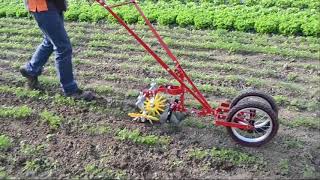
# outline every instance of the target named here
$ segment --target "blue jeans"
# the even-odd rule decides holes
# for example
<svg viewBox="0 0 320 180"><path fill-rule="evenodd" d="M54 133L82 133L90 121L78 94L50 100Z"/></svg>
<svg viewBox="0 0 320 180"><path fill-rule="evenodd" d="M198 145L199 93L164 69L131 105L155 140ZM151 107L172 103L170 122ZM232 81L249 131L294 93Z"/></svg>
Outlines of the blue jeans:
<svg viewBox="0 0 320 180"><path fill-rule="evenodd" d="M63 90L66 95L71 94L77 91L78 89L77 83L74 79L72 63L72 47L68 36L66 31L64 27L64 23L63 14L57 10L50 10L43 12L37 12L33 13L35 19L44 36L42 43L38 47L31 59L25 66L28 73L32 76L39 76L42 71L44 66L48 60L50 55L55 51L55 63L57 71L58 76Z"/></svg>

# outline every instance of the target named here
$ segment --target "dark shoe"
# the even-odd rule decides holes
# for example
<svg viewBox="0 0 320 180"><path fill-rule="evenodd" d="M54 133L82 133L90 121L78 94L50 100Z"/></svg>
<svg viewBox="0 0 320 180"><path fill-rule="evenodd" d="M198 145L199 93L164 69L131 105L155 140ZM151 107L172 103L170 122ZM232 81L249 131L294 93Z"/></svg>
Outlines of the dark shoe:
<svg viewBox="0 0 320 180"><path fill-rule="evenodd" d="M89 91L84 91L80 89L77 90L77 91L71 94L66 94L67 97L71 97L77 100L81 100L90 101L94 99L95 99L95 97L94 93L93 93Z"/></svg>
<svg viewBox="0 0 320 180"><path fill-rule="evenodd" d="M39 82L38 80L38 76L32 76L28 74L27 70L23 67L21 67L19 71L20 71L21 75L26 78L27 78L27 82L28 88L32 89L33 90L39 90L40 88Z"/></svg>

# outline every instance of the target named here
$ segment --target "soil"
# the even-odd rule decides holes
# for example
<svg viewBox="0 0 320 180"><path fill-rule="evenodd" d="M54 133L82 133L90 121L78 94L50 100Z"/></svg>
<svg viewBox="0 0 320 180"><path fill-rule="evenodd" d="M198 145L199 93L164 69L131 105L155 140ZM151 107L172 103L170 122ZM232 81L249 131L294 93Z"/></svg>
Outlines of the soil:
<svg viewBox="0 0 320 180"><path fill-rule="evenodd" d="M47 178L67 179L74 178L99 178L103 177L116 178L122 177L132 179L218 179L262 179L303 178L310 177L316 179L320 179L320 136L319 129L304 127L293 127L281 124L278 133L270 143L258 148L252 148L244 147L233 142L223 127L213 127L211 118L194 118L207 126L205 128L191 127L184 123L179 127L166 125L133 122L126 113L135 111L134 105L136 98L126 95L128 90L138 90L145 86L142 77L168 77L165 72L158 73L138 67L144 64L128 64L133 68L122 68L116 65L117 61L121 63L124 59L103 59L96 57L89 60L93 62L99 62L99 65L79 64L75 66L76 72L93 72L90 76L78 77L79 83L89 89L94 90L95 85L108 85L119 91L110 94L104 93L97 93L98 97L94 106L103 110L95 110L87 106L56 105L51 98L56 94L61 93L58 86L45 87L41 95L48 94L50 98L46 100L34 98L22 98L10 93L0 93L0 107L9 107L26 105L34 110L31 116L25 119L1 118L0 132L13 139L11 148L6 151L0 153L0 167L4 167L6 173L9 177L22 179ZM221 50L212 50L211 53L216 55L210 58L220 62L238 62L242 64L250 62L250 67L258 70L265 68L261 60L287 63L292 58L256 53L231 53ZM257 158L257 162L250 164L237 164L228 160L223 160L208 156L199 159L190 157L189 153L195 149L205 150L215 148L222 149L229 149L246 153ZM127 140L123 141L117 138L116 134L118 130L124 128L132 130L137 129L143 134L171 137L171 142L167 145L150 146L136 143ZM16 59L8 57L0 61L0 67L1 75L0 80L1 86L24 87L25 80L21 80L17 70L9 64ZM51 130L47 124L42 122L39 113L45 109L51 111L63 118L62 126L56 130ZM290 110L282 106L279 113L282 119L290 119L296 117L311 117L314 112L305 112ZM132 76L142 80L133 83L125 79L104 80L103 75L107 73L125 77ZM27 144L34 148L43 145L43 150L31 153L23 153L22 144ZM109 128L108 132L102 134L89 132L87 127L101 127L105 126ZM35 171L26 170L26 165L33 160L37 161L41 166ZM80 53L87 47L83 45L75 49L75 58L84 55ZM218 96L206 94L209 100L220 100L225 99L224 95ZM142 55L146 53L129 52L129 56ZM89 165L93 165L95 172L88 170ZM210 72L212 69L203 69L203 72ZM44 70L44 75L49 75L49 71ZM310 59L308 60L314 64L316 60ZM302 69L294 69L301 74ZM282 167L283 162L287 162L287 166ZM271 87L268 92L274 93ZM274 81L282 81L281 77ZM49 66L54 65L51 60ZM238 83L237 87L244 87ZM223 74L228 72L217 72ZM312 76L317 73L313 71Z"/></svg>

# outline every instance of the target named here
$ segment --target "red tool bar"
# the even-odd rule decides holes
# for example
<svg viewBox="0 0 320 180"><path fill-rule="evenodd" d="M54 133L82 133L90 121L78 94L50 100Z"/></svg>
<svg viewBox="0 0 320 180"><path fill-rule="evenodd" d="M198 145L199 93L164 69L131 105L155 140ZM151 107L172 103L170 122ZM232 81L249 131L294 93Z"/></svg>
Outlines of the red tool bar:
<svg viewBox="0 0 320 180"><path fill-rule="evenodd" d="M150 55L154 57L164 69L178 81L181 85L182 86L203 105L203 107L207 109L208 113L212 113L212 109L211 107L200 92L195 86L190 79L190 78L186 77L191 85L192 85L192 87L196 92L192 91L183 81L155 52L137 35L133 30L129 28L127 24L103 1L105 0L96 0L99 4L105 8L113 17L115 17L120 24L125 27L126 30L144 47ZM165 49L169 50L167 53L172 55L174 58L174 62L178 63L178 62L161 38L159 35L145 16L140 8L134 0L130 0L135 6L143 17L147 20L146 23L150 25L151 29L155 32L155 36L157 34L159 42L163 45L164 44ZM185 72L180 68L184 73L185 75Z"/></svg>
<svg viewBox="0 0 320 180"><path fill-rule="evenodd" d="M195 94L199 96L202 101L201 105L202 103L206 109L212 109L208 102L206 100L195 85L194 84L186 73L182 68L176 57L171 51L168 46L163 40L159 34L152 25L149 20L144 14L140 7L139 7L137 3L134 3L134 5L138 11L144 19L147 24L151 30L152 32L168 55L173 61L176 65L177 68L182 71L183 75L187 80L188 82L192 87L192 88L195 92Z"/></svg>
<svg viewBox="0 0 320 180"><path fill-rule="evenodd" d="M215 120L214 123L217 127L218 126L233 127L246 130L253 130L254 127L250 125L245 125L237 123L231 122L222 121L218 120Z"/></svg>

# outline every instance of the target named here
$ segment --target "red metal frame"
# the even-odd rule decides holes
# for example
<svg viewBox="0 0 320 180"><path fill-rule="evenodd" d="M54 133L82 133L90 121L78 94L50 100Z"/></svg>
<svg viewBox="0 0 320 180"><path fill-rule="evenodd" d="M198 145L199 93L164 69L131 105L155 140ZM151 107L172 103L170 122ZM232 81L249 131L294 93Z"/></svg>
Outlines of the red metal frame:
<svg viewBox="0 0 320 180"><path fill-rule="evenodd" d="M225 102L221 104L217 109L213 109L203 95L195 85L190 78L182 68L176 57L171 51L166 43L164 42L159 34L152 25L139 6L135 0L132 0L118 4L114 5L107 5L104 0L95 0L103 7L129 32L145 49L164 69L180 83L180 86L175 86L171 85L161 86L155 90L144 90L143 92L147 97L161 92L166 93L172 95L180 95L180 99L179 103L174 103L174 110L179 111L186 112L187 110L184 105L184 96L185 92L189 93L196 99L200 102L202 106L202 110L192 110L192 112L197 114L200 116L206 116L211 115L215 117L215 125L219 125L244 129L248 130L254 128L250 125L243 125L238 123L230 122L225 121L229 111L229 103ZM167 54L172 60L175 64L175 68L173 69L168 66L137 34L111 9L118 6L133 4L137 10L143 18L155 37L158 41Z"/></svg>

